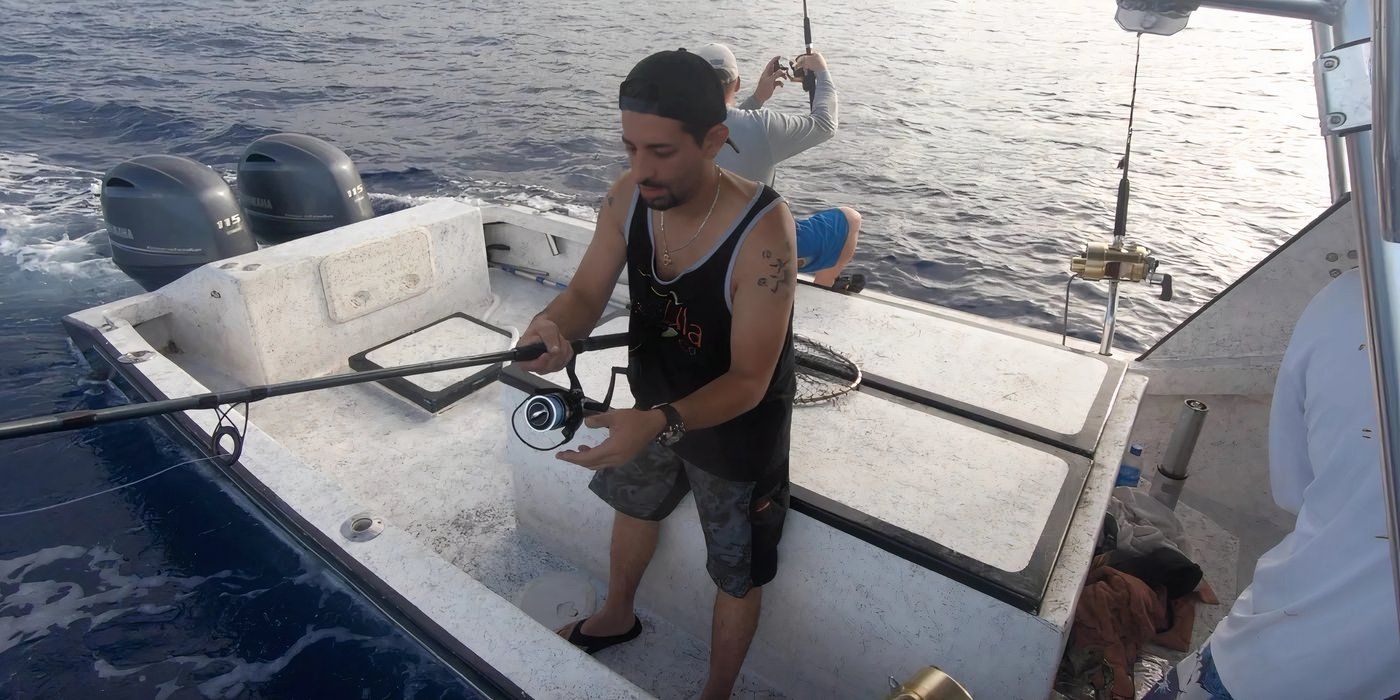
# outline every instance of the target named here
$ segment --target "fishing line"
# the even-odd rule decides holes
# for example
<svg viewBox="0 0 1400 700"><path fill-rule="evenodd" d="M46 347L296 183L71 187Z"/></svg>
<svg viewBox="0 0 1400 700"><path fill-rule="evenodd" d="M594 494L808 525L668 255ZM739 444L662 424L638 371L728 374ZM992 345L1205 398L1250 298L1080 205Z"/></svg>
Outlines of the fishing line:
<svg viewBox="0 0 1400 700"><path fill-rule="evenodd" d="M0 513L0 518L7 518L23 516L55 509L124 489L154 478L180 467L198 462L219 459L221 456L212 456L199 458L176 464L136 480L122 484L118 486L46 506L26 510L4 513Z"/></svg>

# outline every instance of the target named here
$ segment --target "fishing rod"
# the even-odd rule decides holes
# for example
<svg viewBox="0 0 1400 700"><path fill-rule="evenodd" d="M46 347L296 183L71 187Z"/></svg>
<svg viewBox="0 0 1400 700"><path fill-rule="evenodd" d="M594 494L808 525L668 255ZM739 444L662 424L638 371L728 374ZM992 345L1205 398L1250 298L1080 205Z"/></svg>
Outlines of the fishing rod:
<svg viewBox="0 0 1400 700"><path fill-rule="evenodd" d="M1138 32L1137 40L1127 133L1123 157L1118 166L1122 172L1118 188L1113 233L1115 243L1121 245L1125 237L1130 193L1129 177L1135 110L1142 33Z"/></svg>
<svg viewBox="0 0 1400 700"><path fill-rule="evenodd" d="M804 91L809 94L809 107L814 101L815 76L811 70L796 69L793 76L801 78ZM808 13L806 0L803 0L803 25L805 49L804 54L809 56L812 52L812 39L810 19Z"/></svg>
<svg viewBox="0 0 1400 700"><path fill-rule="evenodd" d="M1109 280L1108 300L1105 310L1099 355L1112 356L1112 344L1115 331L1120 282L1144 282L1162 287L1158 298L1166 302L1173 298L1173 282L1171 274L1157 272L1159 261L1145 246L1126 242L1126 234L1130 197L1130 171L1138 79L1141 55L1142 32L1137 33L1131 100L1124 151L1118 167L1122 172L1118 185L1112 239L1106 244L1098 242L1086 244L1083 253L1070 260L1071 277L1067 283L1062 331L1062 346L1066 341L1070 287L1076 279L1091 281Z"/></svg>
<svg viewBox="0 0 1400 700"><path fill-rule="evenodd" d="M344 373L319 378L299 380L196 395L182 398L137 403L100 409L75 411L39 416L0 423L0 440L78 429L112 422L199 409L214 409L226 405L246 404L267 398L415 375L506 362L522 362L535 359L545 353L545 347L541 342L505 351L373 370ZM623 346L628 342L628 333L616 333L574 340L571 345L575 354Z"/></svg>

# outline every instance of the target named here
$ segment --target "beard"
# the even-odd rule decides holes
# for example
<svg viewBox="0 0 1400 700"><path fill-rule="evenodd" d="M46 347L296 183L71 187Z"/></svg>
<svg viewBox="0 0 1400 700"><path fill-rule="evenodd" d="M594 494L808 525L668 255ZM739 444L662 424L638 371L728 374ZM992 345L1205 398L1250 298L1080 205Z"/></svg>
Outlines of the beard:
<svg viewBox="0 0 1400 700"><path fill-rule="evenodd" d="M640 186L657 188L666 191L662 195L652 198L642 197L643 203L649 208L655 211L664 211L680 205L689 200L689 196L682 196L671 186L647 180L639 183Z"/></svg>

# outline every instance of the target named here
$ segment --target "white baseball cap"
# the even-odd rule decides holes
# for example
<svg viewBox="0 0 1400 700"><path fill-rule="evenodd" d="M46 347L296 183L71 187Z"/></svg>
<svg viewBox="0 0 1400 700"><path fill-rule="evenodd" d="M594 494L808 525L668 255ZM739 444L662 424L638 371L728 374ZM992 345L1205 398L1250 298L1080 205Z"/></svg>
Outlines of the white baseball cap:
<svg viewBox="0 0 1400 700"><path fill-rule="evenodd" d="M700 48L696 53L712 65L721 75L721 82L728 83L736 80L739 76L737 62L731 50L726 45L718 43L711 43Z"/></svg>

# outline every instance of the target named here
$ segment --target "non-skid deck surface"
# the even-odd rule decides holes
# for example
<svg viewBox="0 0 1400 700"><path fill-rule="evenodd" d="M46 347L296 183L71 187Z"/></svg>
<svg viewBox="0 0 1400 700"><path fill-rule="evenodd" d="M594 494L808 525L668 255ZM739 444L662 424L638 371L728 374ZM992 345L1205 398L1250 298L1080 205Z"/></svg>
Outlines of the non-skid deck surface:
<svg viewBox="0 0 1400 700"><path fill-rule="evenodd" d="M269 399L253 404L250 419L302 459L328 472L370 509L402 528L498 594L513 601L526 583L545 573L577 570L571 563L549 553L516 526L510 470L505 460L506 418L500 410L499 384L488 385L435 416L378 385L368 384ZM698 640L642 610L646 634L636 642L602 652L597 659L659 698L694 698L705 678L708 640ZM496 325L520 331L555 293L532 282L493 271L492 286L503 302L489 320ZM746 673L735 696L762 700L784 697L758 678ZM215 377L206 381L217 386L222 381ZM364 348L347 348L347 355Z"/></svg>
<svg viewBox="0 0 1400 700"><path fill-rule="evenodd" d="M968 408L981 415L1024 426L1034 432L1072 444L1077 448L1092 450L1107 413L1109 400L1123 372L1123 362L1069 351L976 324L964 322L927 310L906 307L856 295L840 295L804 285L796 296L795 327L800 334L839 349L858 363L866 373L908 386Z"/></svg>

